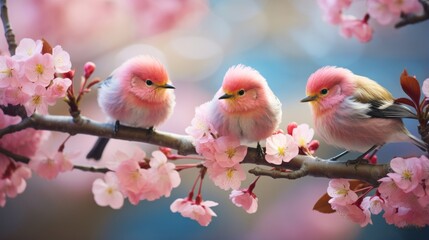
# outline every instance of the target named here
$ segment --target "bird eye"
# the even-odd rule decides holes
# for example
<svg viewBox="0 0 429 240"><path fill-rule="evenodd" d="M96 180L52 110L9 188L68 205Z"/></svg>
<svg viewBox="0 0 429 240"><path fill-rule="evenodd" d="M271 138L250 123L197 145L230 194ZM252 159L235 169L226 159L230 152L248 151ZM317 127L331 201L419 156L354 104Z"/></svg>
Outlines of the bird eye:
<svg viewBox="0 0 429 240"><path fill-rule="evenodd" d="M326 89L323 89L319 92L323 95L326 95L328 93L328 89L324 88Z"/></svg>
<svg viewBox="0 0 429 240"><path fill-rule="evenodd" d="M149 86L153 85L153 82L152 81L148 79L147 81L146 79L146 85Z"/></svg>
<svg viewBox="0 0 429 240"><path fill-rule="evenodd" d="M245 91L242 89L238 91L238 95L242 96L243 94L244 96Z"/></svg>

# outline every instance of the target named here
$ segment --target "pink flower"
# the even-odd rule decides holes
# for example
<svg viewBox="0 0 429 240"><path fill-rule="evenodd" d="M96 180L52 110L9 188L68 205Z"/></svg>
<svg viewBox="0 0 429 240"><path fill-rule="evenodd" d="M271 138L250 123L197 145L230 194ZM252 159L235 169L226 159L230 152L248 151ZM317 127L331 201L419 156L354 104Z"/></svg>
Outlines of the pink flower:
<svg viewBox="0 0 429 240"><path fill-rule="evenodd" d="M231 200L236 206L241 207L248 213L251 214L256 212L258 207L258 199L255 194L251 193L248 189L242 189L240 190L232 190L230 196L229 196Z"/></svg>
<svg viewBox="0 0 429 240"><path fill-rule="evenodd" d="M246 178L246 174L239 163L231 167L224 168L215 162L214 161L211 165L207 166L207 171L214 184L222 189L226 190L233 189L237 189L240 187L242 180L243 182Z"/></svg>
<svg viewBox="0 0 429 240"><path fill-rule="evenodd" d="M60 98L65 97L66 93L68 89L71 85L72 83L70 79L66 78L56 78L52 80L52 85L49 86L48 91L48 95L51 100L52 98L52 101L56 101L56 99Z"/></svg>
<svg viewBox="0 0 429 240"><path fill-rule="evenodd" d="M293 137L298 146L302 148L306 148L307 146L311 141L314 135L314 130L310 128L308 124L300 124L295 128L293 129L292 134Z"/></svg>
<svg viewBox="0 0 429 240"><path fill-rule="evenodd" d="M369 13L371 17L375 18L380 24L385 25L386 25L395 21L399 18L400 14L400 12L396 12L391 11L390 6L393 1L391 0L369 0L367 1L368 7L368 13Z"/></svg>
<svg viewBox="0 0 429 240"><path fill-rule="evenodd" d="M345 216L352 221L358 223L361 227L365 227L368 223L372 224L371 215L370 211L367 209L362 209L354 204L351 205L337 206L336 211L341 215Z"/></svg>
<svg viewBox="0 0 429 240"><path fill-rule="evenodd" d="M390 165L394 173L389 173L387 174L397 185L402 190L407 193L413 191L418 185L421 181L423 172L422 171L422 166L420 162L419 158L414 158L416 157L406 159L397 157L391 160Z"/></svg>
<svg viewBox="0 0 429 240"><path fill-rule="evenodd" d="M54 105L55 101L54 100L50 98L49 93L46 89L46 88L40 85L37 85L34 93L31 97L29 101L24 105L28 116L32 115L35 111L42 114L48 114L48 105Z"/></svg>
<svg viewBox="0 0 429 240"><path fill-rule="evenodd" d="M122 162L118 167L116 171L116 174L119 180L120 185L122 189L136 193L140 193L148 183L148 178L147 180L148 173L146 169L141 169L138 162L134 159L129 159Z"/></svg>
<svg viewBox="0 0 429 240"><path fill-rule="evenodd" d="M52 52L54 63L55 71L58 73L65 73L70 71L71 69L71 65L70 56L67 52L63 50L61 46L55 46L53 49L53 54Z"/></svg>
<svg viewBox="0 0 429 240"><path fill-rule="evenodd" d="M207 116L209 116L210 109L209 108L211 105L207 102L195 108L195 115L193 119L191 121L191 126L187 127L185 130L186 133L193 137L196 143L197 143L202 140L213 139L216 134L217 136L217 133L212 124L208 119Z"/></svg>
<svg viewBox="0 0 429 240"><path fill-rule="evenodd" d="M26 186L26 182L25 180L31 177L31 170L25 165L21 163L15 163L11 162L8 166L9 172L3 174L3 175L0 179L0 206L4 206L6 202L6 197L14 198L25 190ZM1 161L5 159L0 159Z"/></svg>
<svg viewBox="0 0 429 240"><path fill-rule="evenodd" d="M119 189L119 183L116 175L112 172L107 172L104 177L104 180L100 179L97 179L93 182L92 191L94 195L95 202L100 206L109 206L114 209L118 209L122 207L124 202L124 197Z"/></svg>
<svg viewBox="0 0 429 240"><path fill-rule="evenodd" d="M43 44L41 40L34 41L34 40L27 38L25 38L21 40L16 49L15 53L16 54L12 57L17 60L24 61L28 59L36 54L41 53L43 46Z"/></svg>
<svg viewBox="0 0 429 240"><path fill-rule="evenodd" d="M358 197L356 193L350 189L350 184L348 180L344 179L333 179L331 180L330 180L327 192L330 197L332 197L329 201L330 205L340 206L344 206L349 205L357 201Z"/></svg>
<svg viewBox="0 0 429 240"><path fill-rule="evenodd" d="M318 0L318 4L320 8L321 8L323 12L323 16L324 20L332 24L339 24L341 21L341 17L343 9L348 8L351 4L352 0Z"/></svg>
<svg viewBox="0 0 429 240"><path fill-rule="evenodd" d="M173 188L179 187L181 181L179 173L175 169L175 164L167 162L167 157L160 151L155 151L152 153L152 157L150 161L150 167L148 171L150 175L148 178L153 187L144 193L144 198L150 201L160 198L162 196L169 197Z"/></svg>
<svg viewBox="0 0 429 240"><path fill-rule="evenodd" d="M422 91L426 98L429 98L429 78L427 78L423 83L422 87Z"/></svg>
<svg viewBox="0 0 429 240"><path fill-rule="evenodd" d="M216 151L215 154L215 159L218 164L222 167L231 167L239 163L243 160L247 153L247 146L241 146L239 140L233 137L223 136L216 139L214 147Z"/></svg>
<svg viewBox="0 0 429 240"><path fill-rule="evenodd" d="M48 86L53 78L55 73L53 56L50 54L43 54L38 53L33 56L27 60L24 65L24 71L25 75L30 81L35 83L44 87Z"/></svg>
<svg viewBox="0 0 429 240"><path fill-rule="evenodd" d="M299 154L299 148L292 136L285 134L279 133L281 134L276 134L269 137L266 141L266 154L265 158L267 162L279 165L283 162L289 162L293 158Z"/></svg>
<svg viewBox="0 0 429 240"><path fill-rule="evenodd" d="M201 226L208 226L213 216L217 216L215 212L210 208L218 205L218 203L211 201L203 201L200 203L192 203L188 206L184 208L181 212L182 216L190 218L197 221Z"/></svg>
<svg viewBox="0 0 429 240"><path fill-rule="evenodd" d="M32 94L34 94L34 84L33 84L29 82L28 83L24 81L19 81L15 82L11 82L11 86L5 90L4 95L4 101L9 104L16 105L21 104L25 104L30 99Z"/></svg>
<svg viewBox="0 0 429 240"><path fill-rule="evenodd" d="M413 13L417 14L423 11L423 9L422 4L418 1L420 0L403 0L399 1L395 0L390 0L389 3L389 9L390 11L398 14L399 16L401 12L406 13Z"/></svg>
<svg viewBox="0 0 429 240"><path fill-rule="evenodd" d="M14 82L19 81L20 73L20 66L15 60L8 56L0 56L0 88L5 88L10 86L12 82Z"/></svg>
<svg viewBox="0 0 429 240"><path fill-rule="evenodd" d="M371 213L376 215L380 213L383 209L384 204L384 200L382 199L378 196L370 196L372 197L366 196L362 201L361 205L363 209L369 209Z"/></svg>
<svg viewBox="0 0 429 240"><path fill-rule="evenodd" d="M79 153L73 153L61 152L57 151L53 153L47 153L43 148L31 159L29 164L30 168L36 172L40 176L49 180L56 178L60 172L71 171L73 168L72 159L77 157Z"/></svg>
<svg viewBox="0 0 429 240"><path fill-rule="evenodd" d="M356 37L359 41L364 43L369 41L372 39L372 35L373 31L372 29L365 20L361 20L357 19L353 16L343 16L343 18L340 24L340 32L343 37L347 38Z"/></svg>
<svg viewBox="0 0 429 240"><path fill-rule="evenodd" d="M189 198L183 199L185 198L179 198L174 201L170 206L170 210L174 213L177 212L182 213L180 214L184 217L188 217L183 215L184 210L189 207L196 202L193 201L193 200L188 197Z"/></svg>

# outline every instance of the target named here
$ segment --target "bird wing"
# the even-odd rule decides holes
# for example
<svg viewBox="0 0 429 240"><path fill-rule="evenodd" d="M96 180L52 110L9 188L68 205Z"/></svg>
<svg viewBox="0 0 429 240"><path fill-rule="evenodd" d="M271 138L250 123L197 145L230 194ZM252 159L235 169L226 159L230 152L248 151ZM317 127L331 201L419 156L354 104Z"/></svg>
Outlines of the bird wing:
<svg viewBox="0 0 429 240"><path fill-rule="evenodd" d="M408 108L405 105L394 103L394 99L390 92L380 85L374 81L365 77L360 76L356 76L355 80L356 84L356 90L354 96L355 101L370 104L369 110L366 114L371 117L380 118L417 118L415 113L414 113Z"/></svg>
<svg viewBox="0 0 429 240"><path fill-rule="evenodd" d="M103 81L101 83L99 86L99 87L108 86L109 86L112 80L112 75L111 75L108 77Z"/></svg>

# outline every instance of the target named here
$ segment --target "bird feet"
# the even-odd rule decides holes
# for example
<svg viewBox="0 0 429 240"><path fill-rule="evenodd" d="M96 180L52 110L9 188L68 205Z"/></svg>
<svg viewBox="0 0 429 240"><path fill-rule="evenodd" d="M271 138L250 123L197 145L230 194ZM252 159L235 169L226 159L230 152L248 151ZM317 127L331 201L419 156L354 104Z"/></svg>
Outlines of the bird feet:
<svg viewBox="0 0 429 240"><path fill-rule="evenodd" d="M258 141L257 145L256 149L257 149L258 156L262 159L266 158L265 157L265 152L263 148L262 147Z"/></svg>
<svg viewBox="0 0 429 240"><path fill-rule="evenodd" d="M116 135L118 132L120 127L120 123L118 119L115 123L114 130L113 134Z"/></svg>
<svg viewBox="0 0 429 240"><path fill-rule="evenodd" d="M339 154L326 160L327 161L336 161L340 158L350 152L347 150L343 152L342 152Z"/></svg>

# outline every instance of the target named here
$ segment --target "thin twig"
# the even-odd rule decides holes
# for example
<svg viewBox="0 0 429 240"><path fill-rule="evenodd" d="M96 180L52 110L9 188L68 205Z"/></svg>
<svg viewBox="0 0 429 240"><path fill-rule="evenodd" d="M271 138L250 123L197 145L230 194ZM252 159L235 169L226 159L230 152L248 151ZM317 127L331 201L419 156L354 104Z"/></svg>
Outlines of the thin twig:
<svg viewBox="0 0 429 240"><path fill-rule="evenodd" d="M418 2L420 2L422 6L424 11L422 15L406 14L402 14L401 17L402 20L395 24L395 28L400 28L408 25L413 24L419 23L424 21L429 20L429 1L427 0L421 0Z"/></svg>
<svg viewBox="0 0 429 240"><path fill-rule="evenodd" d="M293 171L284 172L276 168L269 170L270 169L265 169L258 167L252 168L254 169L249 170L249 173L253 174L256 176L269 176L275 179L277 178L296 179L303 177L308 175L308 169L304 163L299 170Z"/></svg>
<svg viewBox="0 0 429 240"><path fill-rule="evenodd" d="M15 54L15 52L17 45L15 40L15 36L11 28L9 19L8 15L8 11L7 7L6 0L0 0L0 4L1 10L0 15L3 25L5 37L8 45L9 51L11 56Z"/></svg>

